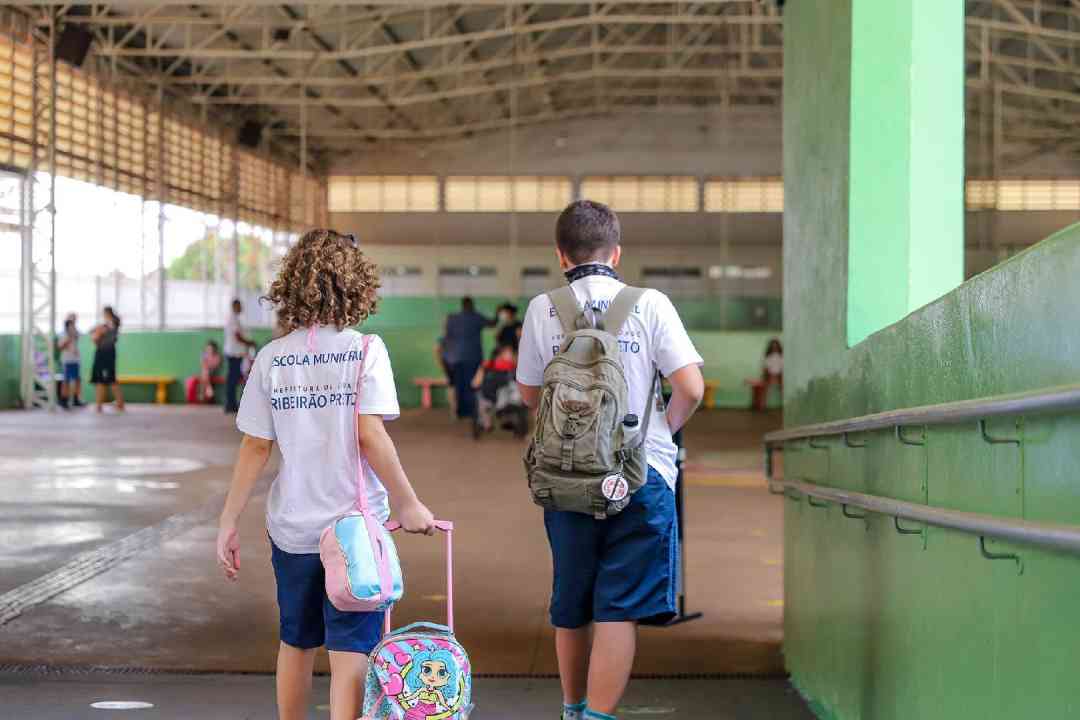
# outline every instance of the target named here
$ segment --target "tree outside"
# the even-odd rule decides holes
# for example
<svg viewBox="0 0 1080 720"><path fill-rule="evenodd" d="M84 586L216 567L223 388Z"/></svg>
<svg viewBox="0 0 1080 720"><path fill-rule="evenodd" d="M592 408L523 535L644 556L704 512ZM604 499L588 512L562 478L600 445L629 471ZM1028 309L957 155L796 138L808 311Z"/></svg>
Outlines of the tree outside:
<svg viewBox="0 0 1080 720"><path fill-rule="evenodd" d="M189 245L181 256L175 259L167 268L167 278L175 280L208 281L217 278L226 283L231 282L233 271L231 255L231 240L219 238L216 233L210 232L205 237ZM256 236L240 234L238 241L240 268L239 288L258 291L263 289L263 269L268 265L271 255L271 248L266 242ZM222 265L219 273L215 273L215 256Z"/></svg>

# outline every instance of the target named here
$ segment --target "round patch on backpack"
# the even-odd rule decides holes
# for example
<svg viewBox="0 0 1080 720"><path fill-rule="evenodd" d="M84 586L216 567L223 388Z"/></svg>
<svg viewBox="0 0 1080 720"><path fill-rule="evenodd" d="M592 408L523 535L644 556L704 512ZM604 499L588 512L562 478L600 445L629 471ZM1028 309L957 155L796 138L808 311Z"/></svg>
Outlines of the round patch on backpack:
<svg viewBox="0 0 1080 720"><path fill-rule="evenodd" d="M628 483L621 474L614 474L605 478L602 484L601 489L602 493L607 500L614 502L619 502L627 497L629 489Z"/></svg>

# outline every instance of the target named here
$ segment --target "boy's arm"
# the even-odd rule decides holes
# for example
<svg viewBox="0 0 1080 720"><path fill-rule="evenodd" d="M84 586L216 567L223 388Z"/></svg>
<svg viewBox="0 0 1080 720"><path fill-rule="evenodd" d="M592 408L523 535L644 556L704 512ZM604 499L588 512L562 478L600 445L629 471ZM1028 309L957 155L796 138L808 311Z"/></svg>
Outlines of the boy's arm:
<svg viewBox="0 0 1080 720"><path fill-rule="evenodd" d="M654 314L650 323L652 329L651 346L655 365L669 381L672 388L672 395L666 414L670 430L674 433L683 427L701 403L705 390L701 367L703 361L688 334L676 309L667 296L652 290L655 295L651 306Z"/></svg>
<svg viewBox="0 0 1080 720"><path fill-rule="evenodd" d="M536 409L540 394L541 387L525 385L519 382L518 383L518 387L524 403L529 409Z"/></svg>
<svg viewBox="0 0 1080 720"><path fill-rule="evenodd" d="M378 415L358 415L358 427L360 447L368 462L388 491L394 514L406 532L433 535L435 531L435 520L430 510L421 503L405 473L392 440L386 430L382 416Z"/></svg>
<svg viewBox="0 0 1080 720"><path fill-rule="evenodd" d="M672 395L666 413L669 427L673 433L681 429L699 407L704 395L705 388L703 376L700 367L696 364L691 364L680 369L671 374L668 379L672 389Z"/></svg>
<svg viewBox="0 0 1080 720"><path fill-rule="evenodd" d="M245 434L238 452L231 485L219 522L219 532L217 544L217 555L227 577L231 580L236 580L240 567L237 522L248 502L259 475L264 468L270 456L274 441L260 438Z"/></svg>

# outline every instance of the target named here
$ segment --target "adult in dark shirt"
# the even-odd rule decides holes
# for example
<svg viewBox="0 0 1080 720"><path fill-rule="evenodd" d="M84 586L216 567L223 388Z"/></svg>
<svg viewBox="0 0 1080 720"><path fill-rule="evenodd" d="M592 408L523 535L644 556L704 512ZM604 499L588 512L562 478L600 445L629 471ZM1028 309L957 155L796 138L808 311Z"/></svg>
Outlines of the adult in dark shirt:
<svg viewBox="0 0 1080 720"><path fill-rule="evenodd" d="M443 343L444 358L449 367L457 403L457 417L462 418L472 417L475 409L475 392L472 386L472 380L483 359L482 333L485 328L494 327L497 322L477 312L472 297L464 297L461 302L461 311L450 315L446 321Z"/></svg>
<svg viewBox="0 0 1080 720"><path fill-rule="evenodd" d="M513 347L516 354L519 345L523 324L517 317L518 308L510 303L506 303L499 307L498 314L501 326L498 332L496 343L496 347Z"/></svg>

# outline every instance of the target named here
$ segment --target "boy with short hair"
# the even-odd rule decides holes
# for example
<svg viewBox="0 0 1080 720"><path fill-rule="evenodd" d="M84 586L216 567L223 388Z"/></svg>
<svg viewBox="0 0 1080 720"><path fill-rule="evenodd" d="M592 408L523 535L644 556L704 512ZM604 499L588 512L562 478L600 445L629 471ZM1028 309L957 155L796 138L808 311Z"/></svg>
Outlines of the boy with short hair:
<svg viewBox="0 0 1080 720"><path fill-rule="evenodd" d="M671 437L695 412L705 391L700 358L671 302L662 292L645 291L623 328L608 328L618 335L621 359L629 388L630 411L643 415L647 403L658 403L644 444L649 478L620 513L601 520L579 513L545 510L545 524L553 557L554 575L551 620L556 632L556 649L564 698L564 720L605 720L612 719L629 680L636 652L636 624L664 622L674 616L678 563L674 491L676 447ZM602 204L585 200L572 203L559 217L556 229L557 256L579 305L594 323L624 286L616 271L622 254L619 222L614 212ZM548 295L540 295L530 303L524 322L517 375L523 398L531 408L538 403L545 368L560 349L564 328ZM673 393L665 412L653 389L656 370L669 380Z"/></svg>

